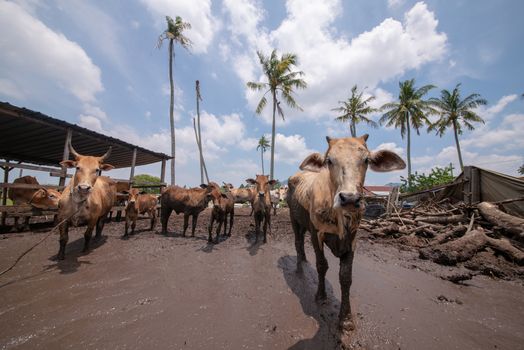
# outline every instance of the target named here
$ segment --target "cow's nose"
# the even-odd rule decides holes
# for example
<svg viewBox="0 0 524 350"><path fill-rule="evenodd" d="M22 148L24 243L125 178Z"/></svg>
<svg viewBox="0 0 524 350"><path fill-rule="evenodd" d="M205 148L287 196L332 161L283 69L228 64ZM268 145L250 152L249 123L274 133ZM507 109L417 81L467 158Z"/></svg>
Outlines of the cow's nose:
<svg viewBox="0 0 524 350"><path fill-rule="evenodd" d="M259 197L264 197L265 195L265 193L263 192L259 192Z"/></svg>
<svg viewBox="0 0 524 350"><path fill-rule="evenodd" d="M77 187L80 192L88 192L91 188L91 186L87 185L78 185Z"/></svg>
<svg viewBox="0 0 524 350"><path fill-rule="evenodd" d="M342 192L339 193L340 202L341 206L344 206L352 204L353 205L357 208L360 207L361 195L357 193L357 194L348 193Z"/></svg>

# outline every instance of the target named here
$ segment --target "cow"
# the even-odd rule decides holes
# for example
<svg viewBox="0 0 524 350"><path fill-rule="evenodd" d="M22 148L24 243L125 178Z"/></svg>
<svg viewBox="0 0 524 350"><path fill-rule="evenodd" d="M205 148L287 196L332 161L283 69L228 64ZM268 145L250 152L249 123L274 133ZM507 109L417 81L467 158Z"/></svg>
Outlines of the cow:
<svg viewBox="0 0 524 350"><path fill-rule="evenodd" d="M235 203L244 203L249 202L251 206L252 210L250 214L250 217L253 213L253 209L254 189L250 188L234 188L234 186L230 183L224 183L224 188L225 186L226 190L232 194Z"/></svg>
<svg viewBox="0 0 524 350"><path fill-rule="evenodd" d="M356 243L356 235L364 209L363 196L363 185L368 166L375 171L383 172L404 169L406 164L400 157L391 151L383 150L372 152L368 150L366 143L368 136L367 134L357 138L327 138L328 148L324 155L313 153L306 158L300 166L301 171L289 178L287 201L290 211L291 222L295 237L295 245L297 253L297 272L302 273L302 262L306 261L304 249L304 233L310 231L315 254L318 277L317 301L326 300L325 283L325 276L328 266L323 249L325 243L340 261L339 279L341 288L341 304L339 314L339 326L342 331L354 330L350 305L350 288L352 281L352 266Z"/></svg>
<svg viewBox="0 0 524 350"><path fill-rule="evenodd" d="M218 185L214 183L208 184L201 184L199 188L193 188L187 189L175 185L167 187L163 192L160 199L161 205L161 214L162 234L167 235L167 226L169 217L174 209L175 214L184 213L184 221L183 234L184 238L188 225L189 216L192 216L192 237L194 237L197 220L199 215L207 206L212 197L211 192L215 189L219 191Z"/></svg>
<svg viewBox="0 0 524 350"><path fill-rule="evenodd" d="M41 188L37 189L19 188L9 188L8 198L12 201L14 205L21 205L28 204L35 208L42 209L57 209L61 194L58 190L51 189ZM14 180L12 184L18 184L39 185L39 183L35 177L31 176L24 176ZM19 231L29 226L30 217L26 215L24 226L19 226L18 221L19 217L15 216L14 219L14 227Z"/></svg>
<svg viewBox="0 0 524 350"><path fill-rule="evenodd" d="M269 180L269 177L265 175L256 175L256 179L248 178L246 182L255 186L255 194L253 198L253 206L255 222L255 245L258 241L258 236L260 232L260 227L263 220L263 243L267 242L266 234L268 225L270 225L271 204L270 195L270 186L273 186L276 182L276 180Z"/></svg>
<svg viewBox="0 0 524 350"><path fill-rule="evenodd" d="M59 241L60 246L57 258L62 261L65 257L65 248L68 241L68 231L69 225L78 226L86 222L87 226L84 236L84 243L83 252L88 252L93 230L96 225L96 232L95 239L100 239L105 222L105 218L115 202L116 198L116 185L114 181L107 177L98 175L100 171L108 171L114 168L113 166L104 162L109 156L111 152L111 147L102 157L82 155L76 152L70 143L68 143L69 149L75 160L64 160L60 164L67 168L76 168L75 174L65 189L60 200L59 205L58 219L61 223L59 227L60 235Z"/></svg>
<svg viewBox="0 0 524 350"><path fill-rule="evenodd" d="M212 210L210 222L208 230L208 242L212 242L212 230L215 219L217 221L216 240L214 240L218 243L220 231L223 223L224 227L224 236L231 236L231 233L234 220L234 206L235 202L233 196L230 192L222 193L218 189L214 189L211 193L212 196L213 210ZM229 215L229 231L226 235L227 229L227 217Z"/></svg>
<svg viewBox="0 0 524 350"><path fill-rule="evenodd" d="M135 188L132 188L128 191L123 191L128 195L126 208L125 209L125 226L124 237L128 237L128 229L131 225L131 234L133 234L136 226L136 221L139 214L147 213L150 219L150 230L153 230L156 222L156 216L158 200L156 195L148 194Z"/></svg>

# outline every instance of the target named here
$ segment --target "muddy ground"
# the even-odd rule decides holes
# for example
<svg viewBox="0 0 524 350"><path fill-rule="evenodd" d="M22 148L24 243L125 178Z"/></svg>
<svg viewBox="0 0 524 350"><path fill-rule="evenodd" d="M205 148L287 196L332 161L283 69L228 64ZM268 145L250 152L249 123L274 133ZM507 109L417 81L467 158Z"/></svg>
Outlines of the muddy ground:
<svg viewBox="0 0 524 350"><path fill-rule="evenodd" d="M332 349L341 346L335 329L339 302L338 261L328 252L329 267L327 284L329 300L325 305L317 305L314 300L317 280L311 243L306 243L309 263L302 277L296 275L294 242L286 209L281 209L273 221L272 233L267 244L254 245L252 219L247 208L237 209L232 237L215 244L206 243L210 209L201 214L195 238L180 236L182 216L171 218L168 238L149 230L147 220L138 221L136 234L127 240L121 240L124 222L106 224L103 237L88 254L81 254L83 228L72 228L65 261L53 261L58 248L57 236L53 235L25 257L13 270L0 277L0 349ZM351 300L357 328L348 339L349 348L382 349L524 349L524 286L521 280L506 281L479 275L461 285L442 280L439 276L454 271L419 259L417 253L386 244L375 243L362 234L355 259ZM21 253L46 235L45 231L0 235L0 269L7 267Z"/></svg>

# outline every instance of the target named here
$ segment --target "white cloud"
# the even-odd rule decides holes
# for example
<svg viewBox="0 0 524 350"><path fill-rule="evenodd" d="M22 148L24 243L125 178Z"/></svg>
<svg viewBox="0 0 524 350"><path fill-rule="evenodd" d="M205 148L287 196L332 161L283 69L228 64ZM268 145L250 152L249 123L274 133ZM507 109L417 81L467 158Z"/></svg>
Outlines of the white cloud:
<svg viewBox="0 0 524 350"><path fill-rule="evenodd" d="M184 22L190 23L192 28L183 32L193 43L191 51L195 53L206 53L208 48L212 41L215 33L219 31L220 27L220 23L218 19L213 16L211 12L211 0L201 0L197 1L191 0L179 0L175 1L167 0L142 0L143 3L154 18L159 29L167 27L165 16L169 14L174 20L176 16L180 16Z"/></svg>
<svg viewBox="0 0 524 350"><path fill-rule="evenodd" d="M378 146L377 146L376 150L388 150L393 152L400 156L403 156L404 154L404 148L400 146L393 142L388 142L390 143L383 143Z"/></svg>
<svg viewBox="0 0 524 350"><path fill-rule="evenodd" d="M370 30L355 37L350 41L343 34L337 35L333 24L342 11L341 1L335 0L314 0L306 2L295 0L286 1L287 16L278 28L270 32L266 29L260 27L260 17L252 15L253 11L238 11L246 17L246 26L232 35L242 37L252 53L248 56L239 52L231 54L237 74L244 81L261 79L259 63L254 51L259 49L267 55L273 45L285 52L295 52L300 60L296 69L305 71L308 88L303 91L297 91L297 101L305 108L305 113L300 113L300 118L310 118L314 119L331 117L330 109L336 106L338 100L343 99L352 85L367 86L373 91L379 83L392 79L411 69L416 69L429 62L441 60L447 52L447 35L437 31L438 21L424 2L417 3L405 14L403 22L389 18ZM260 93L245 92L249 107L254 109L260 98ZM299 113L288 113L291 120ZM248 38L257 38L254 42ZM265 115L265 121L271 120ZM256 1L249 4L257 5Z"/></svg>
<svg viewBox="0 0 524 350"><path fill-rule="evenodd" d="M494 147L497 147L502 150L509 150L524 149L524 137L522 137L524 128L524 114L510 114L503 119L499 126L495 127L486 127L480 128L472 132L468 137L461 141L461 145L469 149L474 148L479 148L490 149Z"/></svg>
<svg viewBox="0 0 524 350"><path fill-rule="evenodd" d="M135 29L139 29L141 27L141 23L137 20L132 20L131 22L131 26Z"/></svg>
<svg viewBox="0 0 524 350"><path fill-rule="evenodd" d="M87 115L80 115L79 119L80 119L79 125L88 129L102 133L104 133L104 131L100 119L93 116Z"/></svg>
<svg viewBox="0 0 524 350"><path fill-rule="evenodd" d="M289 164L295 164L300 163L304 159L310 154L316 152L313 150L308 148L306 144L305 139L302 135L298 135L298 134L286 136L277 132L275 140L275 161L283 162ZM268 136L270 140L270 135L268 135Z"/></svg>
<svg viewBox="0 0 524 350"><path fill-rule="evenodd" d="M405 2L405 0L388 0L388 6L389 8L393 8L398 7L404 4Z"/></svg>
<svg viewBox="0 0 524 350"><path fill-rule="evenodd" d="M518 98L519 95L514 94L505 96L499 99L495 105L489 107L481 106L475 111L486 121L493 119L493 117L497 115L504 110L505 107L510 103L514 101Z"/></svg>
<svg viewBox="0 0 524 350"><path fill-rule="evenodd" d="M20 100L25 98L26 96L26 92L19 86L14 82L9 80L0 78L0 94L2 94L11 98L20 99Z"/></svg>
<svg viewBox="0 0 524 350"><path fill-rule="evenodd" d="M47 90L51 87L66 91L83 102L92 102L96 100L95 95L103 90L100 70L82 48L76 43L68 39L62 34L52 30L39 20L24 10L24 8L12 2L2 1L0 5L0 24L2 28L7 28L0 37L0 65L3 69L0 73L0 80L14 82L23 89L27 87L45 86Z"/></svg>
<svg viewBox="0 0 524 350"><path fill-rule="evenodd" d="M150 121L151 119L151 113L150 111L146 111L144 115L146 120Z"/></svg>

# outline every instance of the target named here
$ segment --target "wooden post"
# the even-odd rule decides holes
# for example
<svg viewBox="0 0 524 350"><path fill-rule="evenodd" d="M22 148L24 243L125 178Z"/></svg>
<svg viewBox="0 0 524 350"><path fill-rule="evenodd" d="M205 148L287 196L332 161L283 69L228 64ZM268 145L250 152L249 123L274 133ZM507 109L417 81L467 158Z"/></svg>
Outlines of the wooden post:
<svg viewBox="0 0 524 350"><path fill-rule="evenodd" d="M64 145L63 160L68 160L69 158L69 148L68 146L72 139L72 129L68 128L67 130L65 143ZM62 172L63 176L60 177L59 182L59 186L64 186L65 184L66 176L67 172L67 168L66 168L62 166Z"/></svg>
<svg viewBox="0 0 524 350"><path fill-rule="evenodd" d="M10 160L6 159L6 163L7 163L5 167L1 167L4 169L4 176L3 183L8 183L9 181L9 174L10 168L8 164ZM2 189L2 204L4 207L7 203L7 191L8 191L7 187ZM2 211L1 220L1 225L5 227L6 219L6 213Z"/></svg>
<svg viewBox="0 0 524 350"><path fill-rule="evenodd" d="M472 170L471 166L465 166L463 170L463 178L464 182L463 191L463 199L465 204L469 206L472 204L472 187L471 185L472 181L471 176Z"/></svg>
<svg viewBox="0 0 524 350"><path fill-rule="evenodd" d="M130 176L129 180L132 181L134 176L135 168L137 153L137 148L134 148L133 151L132 162L131 167Z"/></svg>
<svg viewBox="0 0 524 350"><path fill-rule="evenodd" d="M164 159L162 159L161 166L161 175L160 179L161 183L163 183L165 182L165 178L166 160ZM162 193L163 187L162 187L159 188L161 194Z"/></svg>
<svg viewBox="0 0 524 350"><path fill-rule="evenodd" d="M470 189L471 191L471 204L476 204L480 202L481 201L480 180L480 173L479 169L475 167L471 167Z"/></svg>

